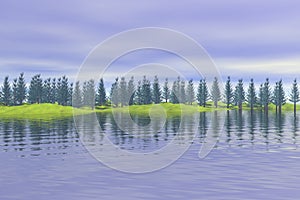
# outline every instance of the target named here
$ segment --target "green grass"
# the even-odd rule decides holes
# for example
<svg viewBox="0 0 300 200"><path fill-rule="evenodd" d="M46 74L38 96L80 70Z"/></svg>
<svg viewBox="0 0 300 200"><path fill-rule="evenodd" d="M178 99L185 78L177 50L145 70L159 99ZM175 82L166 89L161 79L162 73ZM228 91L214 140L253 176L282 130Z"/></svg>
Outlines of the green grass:
<svg viewBox="0 0 300 200"><path fill-rule="evenodd" d="M135 105L124 107L113 108L113 109L109 106L97 106L94 111L88 108L76 109L75 115L88 114L94 112L101 113L122 112L129 112L133 115L150 115L148 113L160 115L164 114L169 117L188 114L191 114L199 112L207 112L219 110L227 110L226 105L220 102L218 108L214 108L212 102L208 102L206 107L202 107L195 104L193 105L178 104L166 103L162 103L157 105L153 104L145 105ZM55 104L31 104L33 105L9 106L0 106L0 118L8 118L26 119L45 120L49 120L73 116L73 107L69 106L63 106ZM282 106L282 111L293 111L293 104L288 103ZM272 103L269 107L269 111L275 111L275 107ZM243 110L248 110L250 109L245 103L243 106ZM237 106L234 106L229 109L237 109ZM300 105L297 105L297 110L300 110ZM255 108L256 110L261 108Z"/></svg>
<svg viewBox="0 0 300 200"><path fill-rule="evenodd" d="M8 118L29 119L35 119L48 120L62 118L69 117L73 116L73 107L69 106L63 106L55 104L33 104L31 105L9 106L0 106L0 118ZM82 109L78 110L80 112L76 112L76 114L86 114L91 112L92 111Z"/></svg>

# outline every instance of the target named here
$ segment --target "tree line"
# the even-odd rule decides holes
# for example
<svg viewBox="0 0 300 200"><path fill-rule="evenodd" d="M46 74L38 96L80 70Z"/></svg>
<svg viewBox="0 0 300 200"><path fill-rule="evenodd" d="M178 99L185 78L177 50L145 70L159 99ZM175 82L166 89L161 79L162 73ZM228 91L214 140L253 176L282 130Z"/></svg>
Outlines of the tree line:
<svg viewBox="0 0 300 200"><path fill-rule="evenodd" d="M97 105L111 105L115 107L119 107L132 105L157 104L163 102L169 102L175 104L183 103L184 104L191 104L196 103L201 106L206 107L209 100L213 102L214 107L218 107L218 102L223 101L227 107L237 106L240 111L245 103L253 110L255 107L259 107L267 113L269 104L273 103L276 107L276 112L281 112L283 106L287 100L294 104L294 111L296 114L296 104L300 101L298 85L295 78L291 88L290 94L286 96L283 86L283 81L279 80L272 89L268 77L265 82L260 84L258 91L252 78L246 90L243 81L241 78L234 87L229 76L226 81L224 90L222 93L217 78L214 78L210 91L207 85L206 79L201 79L196 89L192 79L187 82L179 77L170 84L167 77L161 87L157 75L152 82L145 76L135 84L134 76L127 81L125 77L116 78L110 89L109 95L107 95L103 79L100 79L97 85L94 80L84 81L82 86L78 80L74 86L65 75L59 78L47 78L43 80L40 74L34 75L31 80L27 89L23 73L17 78L13 79L12 83L9 82L9 77L5 76L0 96L1 103L4 105L20 105L26 102L30 104L39 103L57 103L60 105L73 105L77 107L87 106L93 109Z"/></svg>

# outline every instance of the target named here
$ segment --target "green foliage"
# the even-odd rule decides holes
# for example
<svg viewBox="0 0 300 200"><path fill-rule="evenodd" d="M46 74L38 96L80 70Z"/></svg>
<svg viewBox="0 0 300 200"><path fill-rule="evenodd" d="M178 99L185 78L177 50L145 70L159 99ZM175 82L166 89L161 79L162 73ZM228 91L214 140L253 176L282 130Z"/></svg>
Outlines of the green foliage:
<svg viewBox="0 0 300 200"><path fill-rule="evenodd" d="M177 81L174 81L172 87L170 98L170 102L174 104L178 104L179 102L179 96L180 98L179 91L180 88L179 87L180 77L178 77Z"/></svg>
<svg viewBox="0 0 300 200"><path fill-rule="evenodd" d="M153 84L152 89L153 93L152 98L153 96L153 101L156 105L157 104L161 102L161 90L159 85L159 81L157 75L156 77L155 75Z"/></svg>
<svg viewBox="0 0 300 200"><path fill-rule="evenodd" d="M206 82L206 80L205 79L201 79L198 86L197 99L199 105L205 107L206 107L206 103L209 99L209 95L208 88Z"/></svg>
<svg viewBox="0 0 300 200"><path fill-rule="evenodd" d="M300 101L299 95L299 91L297 83L297 79L294 79L293 86L292 84L291 92L289 96L289 101L293 103L296 103Z"/></svg>
<svg viewBox="0 0 300 200"><path fill-rule="evenodd" d="M251 110L253 110L253 108L257 101L256 93L253 79L251 79L248 89L246 100L247 100L249 107L250 105Z"/></svg>
<svg viewBox="0 0 300 200"><path fill-rule="evenodd" d="M41 103L42 97L42 79L40 74L36 74L38 75L33 76L30 83L29 90L29 99L28 99L30 103Z"/></svg>
<svg viewBox="0 0 300 200"><path fill-rule="evenodd" d="M7 75L4 79L4 84L3 82L1 97L2 97L1 100L3 104L7 106L10 105L11 105L11 99L12 95L11 92L12 94L11 88L9 83L9 79L8 81L9 77Z"/></svg>
<svg viewBox="0 0 300 200"><path fill-rule="evenodd" d="M95 83L93 79L88 80L90 81L84 82L83 89L83 105L86 106L90 107L92 109L96 108L95 107L95 99L96 95L95 88Z"/></svg>
<svg viewBox="0 0 300 200"><path fill-rule="evenodd" d="M163 89L163 94L162 95L166 103L169 101L170 97L170 90L168 84L168 78L166 78L165 81Z"/></svg>
<svg viewBox="0 0 300 200"><path fill-rule="evenodd" d="M276 107L279 106L279 111L281 111L281 106L285 104L286 103L285 94L282 83L282 81L281 79L278 83L277 81L275 87L273 91L273 96L272 101L273 103Z"/></svg>
<svg viewBox="0 0 300 200"><path fill-rule="evenodd" d="M78 80L75 84L75 86L73 94L73 102L72 104L73 106L78 108L82 106L83 102L82 101L82 92L80 88L80 83Z"/></svg>
<svg viewBox="0 0 300 200"><path fill-rule="evenodd" d="M142 90L142 103L144 104L148 104L152 103L151 86L150 82L146 77L145 75L143 78L141 90Z"/></svg>
<svg viewBox="0 0 300 200"><path fill-rule="evenodd" d="M129 100L129 103L127 104L132 105L134 104L135 88L134 81L134 77L132 76L128 83L127 92L127 100Z"/></svg>
<svg viewBox="0 0 300 200"><path fill-rule="evenodd" d="M26 96L26 86L25 82L24 73L22 72L19 77L18 80L17 87L16 98L17 102L19 105L23 104L24 100L25 102Z"/></svg>
<svg viewBox="0 0 300 200"><path fill-rule="evenodd" d="M215 76L212 86L211 93L211 98L214 103L214 106L217 107L218 107L218 101L222 100L221 99L221 94L219 86L218 80Z"/></svg>
<svg viewBox="0 0 300 200"><path fill-rule="evenodd" d="M238 109L242 109L242 105L245 100L245 92L243 86L243 81L244 80L240 79L239 78L238 83L235 89L234 94L234 99L235 105L236 105L240 108Z"/></svg>
<svg viewBox="0 0 300 200"><path fill-rule="evenodd" d="M191 80L193 79L189 80L187 87L186 101L188 104L192 104L194 102L195 98L195 93L194 89L193 80Z"/></svg>
<svg viewBox="0 0 300 200"><path fill-rule="evenodd" d="M229 75L225 85L225 89L224 94L225 100L227 107L228 109L233 102L233 99L234 95L231 83L230 77Z"/></svg>

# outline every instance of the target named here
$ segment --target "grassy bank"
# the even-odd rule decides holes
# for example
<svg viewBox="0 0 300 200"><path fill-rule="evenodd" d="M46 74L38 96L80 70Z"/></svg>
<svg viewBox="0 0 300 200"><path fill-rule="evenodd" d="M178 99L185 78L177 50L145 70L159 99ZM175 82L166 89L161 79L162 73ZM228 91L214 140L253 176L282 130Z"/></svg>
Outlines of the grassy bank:
<svg viewBox="0 0 300 200"><path fill-rule="evenodd" d="M63 106L55 104L32 104L32 105L10 106L0 106L0 118L8 118L29 119L37 119L48 120L74 116L73 115L73 107L69 106ZM79 110L78 114L86 114L91 112L92 111L86 110Z"/></svg>
<svg viewBox="0 0 300 200"><path fill-rule="evenodd" d="M37 119L46 120L55 119L73 116L73 107L69 106L63 106L55 104L31 104L33 105L10 106L0 106L0 118L7 118L30 119ZM207 107L202 107L195 105L176 104L168 103L162 103L158 105L151 104L149 105L133 105L128 107L116 108L113 109L114 112L128 112L128 108L131 114L136 115L148 115L150 112L160 114L165 114L169 117L184 114L190 114L198 112L208 112L218 110L227 110L226 105L220 102L218 109L212 106L212 102L208 102ZM79 115L84 114L88 114L93 112L102 113L112 113L112 108L108 106L98 106L94 111L87 109L76 109L75 113ZM282 111L286 112L293 111L293 104L288 103L282 107ZM269 107L270 111L275 111L275 105L270 105ZM245 111L250 109L246 104L242 106ZM300 105L297 105L297 110L300 110ZM237 109L237 107L233 107L229 109ZM163 109L159 109L161 105ZM257 110L258 108L254 108Z"/></svg>

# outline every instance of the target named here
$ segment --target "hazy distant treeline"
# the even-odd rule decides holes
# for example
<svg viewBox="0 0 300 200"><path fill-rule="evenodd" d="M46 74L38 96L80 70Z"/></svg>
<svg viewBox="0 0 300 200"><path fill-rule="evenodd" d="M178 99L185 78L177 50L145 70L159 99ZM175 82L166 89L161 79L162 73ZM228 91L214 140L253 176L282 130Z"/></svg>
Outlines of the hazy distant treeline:
<svg viewBox="0 0 300 200"><path fill-rule="evenodd" d="M73 85L65 75L59 78L48 78L43 80L40 74L33 76L27 89L24 77L24 73L21 73L19 77L10 81L8 75L4 80L0 95L1 103L5 105L20 105L26 102L30 104L37 103L57 103L61 105L72 105L76 107L88 106L92 108L98 105L126 106L135 104L139 105L165 102L189 104L196 103L204 108L209 100L213 101L215 107L218 107L218 102L223 101L229 107L238 106L240 110L245 102L252 110L256 107L262 107L267 113L269 104L272 103L276 106L276 110L281 111L281 106L288 101L292 102L296 112L296 103L299 102L299 92L296 78L291 86L290 94L286 95L283 86L282 80L277 81L274 87L270 87L269 79L259 85L258 91L252 78L246 89L241 78L234 87L229 76L227 79L224 90L221 91L217 77L213 81L212 86L209 90L205 79L199 80L197 88L195 88L193 80L185 81L179 77L170 83L168 79L163 80L163 84L159 82L159 79L156 75L152 83L145 75L141 80L135 81L133 76L128 81L124 77L116 78L110 89L109 95L107 95L103 79L96 83L95 80L90 80L83 83L77 82Z"/></svg>

